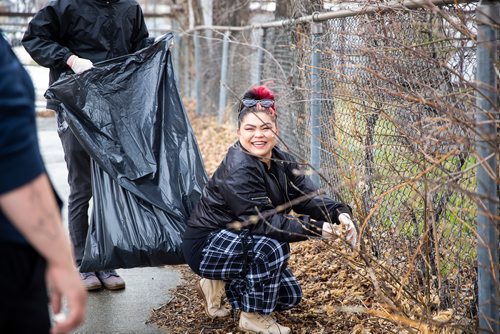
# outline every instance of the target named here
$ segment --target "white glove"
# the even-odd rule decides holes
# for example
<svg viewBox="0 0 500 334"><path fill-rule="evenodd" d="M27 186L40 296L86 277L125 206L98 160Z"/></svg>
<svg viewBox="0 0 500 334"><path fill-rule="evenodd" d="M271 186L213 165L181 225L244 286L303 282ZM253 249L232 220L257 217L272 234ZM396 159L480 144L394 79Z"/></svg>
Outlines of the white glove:
<svg viewBox="0 0 500 334"><path fill-rule="evenodd" d="M166 34L164 34L159 36L158 36L154 38L154 43L158 42L159 41L164 38L165 38Z"/></svg>
<svg viewBox="0 0 500 334"><path fill-rule="evenodd" d="M331 238L336 234L333 228L332 229L332 224L331 224L328 222L324 222L322 226L322 237L327 238Z"/></svg>
<svg viewBox="0 0 500 334"><path fill-rule="evenodd" d="M93 63L89 60L84 58L81 58L75 55L73 55L68 58L67 63L73 71L74 73L79 74L92 68L93 67Z"/></svg>
<svg viewBox="0 0 500 334"><path fill-rule="evenodd" d="M357 240L357 232L355 226L350 217L348 213L341 213L338 218L346 234L346 241L350 243L350 244L353 249L356 248Z"/></svg>

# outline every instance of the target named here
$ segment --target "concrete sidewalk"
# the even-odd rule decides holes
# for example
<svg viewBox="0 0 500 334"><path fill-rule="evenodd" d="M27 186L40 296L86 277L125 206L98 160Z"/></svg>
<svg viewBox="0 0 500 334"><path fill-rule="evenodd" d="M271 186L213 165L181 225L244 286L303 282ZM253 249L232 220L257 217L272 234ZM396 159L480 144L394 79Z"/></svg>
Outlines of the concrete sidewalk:
<svg viewBox="0 0 500 334"><path fill-rule="evenodd" d="M175 269L168 267L158 267L156 268L139 268L118 270L125 280L127 285L125 290L112 292L107 290L102 290L89 293L86 321L75 333L118 333L122 334L133 333L166 333L154 326L145 324L152 309L161 305L169 299L167 292L178 284L180 280L180 273ZM60 141L56 129L56 121L54 117L44 118L38 117L37 121L40 146L48 173L57 191L66 204L69 190L67 182L67 170ZM67 211L65 207L63 214L66 223Z"/></svg>

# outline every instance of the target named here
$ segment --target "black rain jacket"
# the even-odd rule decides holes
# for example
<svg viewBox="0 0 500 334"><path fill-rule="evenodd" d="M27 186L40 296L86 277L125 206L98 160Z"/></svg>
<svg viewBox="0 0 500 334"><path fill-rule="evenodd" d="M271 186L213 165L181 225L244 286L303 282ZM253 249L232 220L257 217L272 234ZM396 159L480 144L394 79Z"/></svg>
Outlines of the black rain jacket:
<svg viewBox="0 0 500 334"><path fill-rule="evenodd" d="M230 223L247 221L251 217L259 214L268 215L265 219L261 218L255 223L242 227L249 229L252 234L266 236L279 241L290 242L306 240L308 236L321 234L322 225L324 221L330 221L338 224L338 216L342 213L352 214L349 206L335 201L329 197L317 195L306 200L298 199L306 195L310 195L317 192L317 188L309 177L298 171L303 169L296 161L293 156L275 147L272 153L273 161L270 169L256 157L249 154L238 142L229 149L223 161L205 187L200 200L191 215L183 239L195 239L204 237L216 230L227 229ZM276 207L288 204L294 200L298 201L282 212L276 212ZM289 214L292 209L296 213L302 215L297 217ZM311 218L317 221L312 223Z"/></svg>
<svg viewBox="0 0 500 334"><path fill-rule="evenodd" d="M30 22L22 41L23 46L35 61L42 66L50 68L49 84L55 82L63 72L70 70L66 63L67 59L72 55L91 60L93 63L132 53L153 43L153 39L148 38L148 33L141 8L135 0L52 0L36 14ZM57 110L57 105L49 101L48 108Z"/></svg>

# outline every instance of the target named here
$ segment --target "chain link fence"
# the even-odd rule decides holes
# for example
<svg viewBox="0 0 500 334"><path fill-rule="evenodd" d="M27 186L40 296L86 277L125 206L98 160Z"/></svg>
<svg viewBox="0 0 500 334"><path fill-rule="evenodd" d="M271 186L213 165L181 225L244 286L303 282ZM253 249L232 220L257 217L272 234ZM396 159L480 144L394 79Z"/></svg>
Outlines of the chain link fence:
<svg viewBox="0 0 500 334"><path fill-rule="evenodd" d="M393 300L400 294L408 295L409 304L400 307L404 314L415 314L407 310L423 308L418 317L428 320L438 310L453 309L453 324L473 332L477 318L477 243L483 239L477 233L477 208L482 199L476 192L476 169L482 162L475 145L478 136L486 142L499 160L500 146L498 106L490 113L477 107L478 86L475 77L477 62L477 4L473 2L434 7L429 0L426 7L410 8L397 4L376 9L340 10L336 18L322 21L320 29L313 32L311 23L291 20L266 27L209 28L178 34L173 50L179 85L184 97L196 99L198 114L218 114L225 125L236 126L238 96L255 84L266 83L276 94L281 143L300 160L314 165L321 176L321 185L333 196L352 205L362 237L365 254L382 269L381 281L392 288ZM312 134L311 116L314 92L311 71L318 74L321 88L320 97L319 132ZM3 28L13 44L17 45L29 17L14 21L4 19ZM476 131L476 116L485 113L497 129L497 136L486 137ZM499 185L499 169L488 170L489 182ZM311 161L314 139L319 140L319 161ZM316 51L320 56L319 66L312 67L311 58ZM229 30L227 54L224 53L224 35ZM500 72L500 59L496 54L496 77ZM499 226L498 208L492 219Z"/></svg>
<svg viewBox="0 0 500 334"><path fill-rule="evenodd" d="M282 143L302 161L311 161L311 106L312 100L311 71L318 70L321 82L320 146L320 165L321 183L329 193L350 204L359 223L367 254L374 257L389 273L386 278L415 298L411 307L424 306L423 318L436 310L452 309L456 320L467 326L477 317L476 252L477 242L476 209L480 200L476 192L476 166L481 163L474 145L477 137L475 114L482 112L476 105L477 86L475 80L477 39L476 2L438 6L430 4L426 7L410 9L400 4L378 10L355 11L321 23L323 32L313 36L310 22L285 22L277 27L238 29L231 30L228 57L228 78L220 85L224 29L197 30L200 42L199 59L182 59L180 77L185 96L196 97L199 114L221 113L233 125L237 116L238 96L256 83L265 83L277 93L278 121ZM498 135L487 139L498 159L500 140ZM313 52L320 52L320 66L314 69L310 66ZM193 40L193 34L184 33L180 43L187 48ZM219 108L219 93L222 88L228 91L228 101L222 101L223 109ZM490 171L490 182L499 184L499 169ZM489 114L492 122L500 129L497 109ZM196 91L196 83L203 83L201 90ZM496 54L497 77L500 59ZM499 227L498 214L492 218Z"/></svg>

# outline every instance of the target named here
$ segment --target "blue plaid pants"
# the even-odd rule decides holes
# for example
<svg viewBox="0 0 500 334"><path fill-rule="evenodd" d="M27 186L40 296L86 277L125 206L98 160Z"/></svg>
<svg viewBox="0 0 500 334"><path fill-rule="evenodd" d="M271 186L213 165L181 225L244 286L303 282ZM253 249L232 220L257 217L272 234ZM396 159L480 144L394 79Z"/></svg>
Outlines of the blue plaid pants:
<svg viewBox="0 0 500 334"><path fill-rule="evenodd" d="M203 249L200 270L201 275L206 278L225 281L226 295L233 308L246 312L258 312L264 314L270 314L274 311L279 311L292 308L298 304L302 297L302 290L287 265L290 252L289 243L279 242L268 237L251 235L247 230L237 233L226 230L222 230L213 233L209 238L207 246Z"/></svg>

